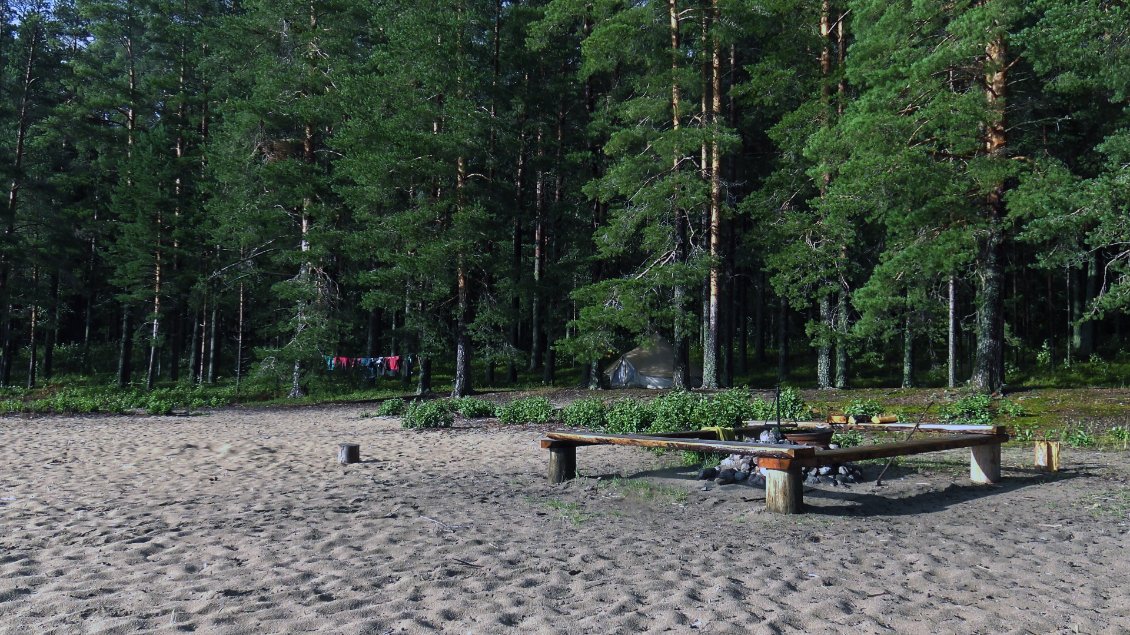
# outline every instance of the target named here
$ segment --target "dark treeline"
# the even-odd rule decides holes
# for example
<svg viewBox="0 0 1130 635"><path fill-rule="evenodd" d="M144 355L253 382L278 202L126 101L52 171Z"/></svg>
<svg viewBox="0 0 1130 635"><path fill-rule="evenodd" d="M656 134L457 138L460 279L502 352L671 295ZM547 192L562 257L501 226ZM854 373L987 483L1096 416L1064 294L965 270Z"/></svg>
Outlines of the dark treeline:
<svg viewBox="0 0 1130 635"><path fill-rule="evenodd" d="M0 26L0 175L5 185L0 252L0 384L30 386L56 372L116 372L119 385L272 374L301 394L306 376L325 355L416 354L420 390L429 390L433 364L455 370L455 394L536 372L551 383L560 364L583 367L591 378L611 353L658 333L677 349L677 384L690 386L692 359L703 364L703 387L726 386L758 364L787 376L796 360L813 360L820 387L848 387L861 359L886 366L908 386L926 378L995 392L1006 380L1006 369L1118 352L1130 297L1130 14L1125 3L1099 0L960 0L945 3L880 0L669 0L665 2L448 0L2 0Z"/></svg>

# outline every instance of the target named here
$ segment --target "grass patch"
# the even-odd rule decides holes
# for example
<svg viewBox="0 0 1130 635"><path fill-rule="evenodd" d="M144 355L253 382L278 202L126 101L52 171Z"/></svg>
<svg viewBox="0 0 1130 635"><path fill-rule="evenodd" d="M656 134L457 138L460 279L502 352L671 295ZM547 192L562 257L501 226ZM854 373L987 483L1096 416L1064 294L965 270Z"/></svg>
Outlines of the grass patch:
<svg viewBox="0 0 1130 635"><path fill-rule="evenodd" d="M658 484L642 479L614 478L608 481L601 481L598 487L608 490L625 497L645 501L652 501L667 502L673 504L683 504L689 499L689 492L679 487Z"/></svg>
<svg viewBox="0 0 1130 635"><path fill-rule="evenodd" d="M1110 518L1130 519L1130 488L1123 488L1112 492L1092 495L1087 498L1084 503L1086 509L1091 516L1097 519Z"/></svg>
<svg viewBox="0 0 1130 635"><path fill-rule="evenodd" d="M562 519L573 525L579 525L590 519L594 515L585 512L579 504L574 502L567 502L555 499L551 499L545 503L548 508L559 514Z"/></svg>

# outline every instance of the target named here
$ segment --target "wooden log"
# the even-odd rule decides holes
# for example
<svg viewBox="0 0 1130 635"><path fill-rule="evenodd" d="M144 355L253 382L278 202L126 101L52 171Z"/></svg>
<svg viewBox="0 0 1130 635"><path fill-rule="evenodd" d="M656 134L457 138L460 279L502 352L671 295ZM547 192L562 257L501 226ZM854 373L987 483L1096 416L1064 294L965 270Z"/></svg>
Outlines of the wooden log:
<svg viewBox="0 0 1130 635"><path fill-rule="evenodd" d="M814 455L815 450L810 447L791 444L773 444L727 441L680 439L671 437L640 435L625 435L561 432L550 432L546 434L551 440L567 441L577 445L592 445L607 444L719 453L759 456L774 456L786 458Z"/></svg>
<svg viewBox="0 0 1130 635"><path fill-rule="evenodd" d="M1057 441L1052 441L1042 440L1035 443L1035 465L1049 472L1058 472L1060 464L1060 452L1061 444Z"/></svg>
<svg viewBox="0 0 1130 635"><path fill-rule="evenodd" d="M997 445L999 452L999 445L1009 439L1007 435L997 435L968 434L964 435L948 435L893 443L889 443L825 450L817 450L814 457L797 457L798 463L805 467L832 465L855 461L917 454L958 448Z"/></svg>
<svg viewBox="0 0 1130 635"><path fill-rule="evenodd" d="M852 424L832 424L838 429L869 431L889 431L904 430L908 431L917 427L917 432L967 434L982 434L993 435L1007 432L1005 426L952 424L898 423L878 424L864 422ZM829 426L829 422L796 422L787 424L791 427L808 428Z"/></svg>
<svg viewBox="0 0 1130 635"><path fill-rule="evenodd" d="M876 415L871 417L870 421L874 424L884 424L897 423L899 418L895 415Z"/></svg>
<svg viewBox="0 0 1130 635"><path fill-rule="evenodd" d="M994 444L982 445L971 447L970 472L970 479L975 483L989 484L998 482L1001 477L1001 446L999 442Z"/></svg>
<svg viewBox="0 0 1130 635"><path fill-rule="evenodd" d="M359 444L346 444L340 444L338 450L338 460L340 464L344 465L356 463L360 462L360 448Z"/></svg>
<svg viewBox="0 0 1130 635"><path fill-rule="evenodd" d="M827 422L835 424L847 424L847 417L844 415L829 415Z"/></svg>
<svg viewBox="0 0 1130 635"><path fill-rule="evenodd" d="M576 444L561 441L543 440L541 443L542 447L549 450L550 458L548 472L549 483L560 483L576 478Z"/></svg>
<svg viewBox="0 0 1130 635"><path fill-rule="evenodd" d="M785 514L797 514L803 511L803 487L799 467L791 466L787 470L771 469L766 469L766 508L769 512Z"/></svg>

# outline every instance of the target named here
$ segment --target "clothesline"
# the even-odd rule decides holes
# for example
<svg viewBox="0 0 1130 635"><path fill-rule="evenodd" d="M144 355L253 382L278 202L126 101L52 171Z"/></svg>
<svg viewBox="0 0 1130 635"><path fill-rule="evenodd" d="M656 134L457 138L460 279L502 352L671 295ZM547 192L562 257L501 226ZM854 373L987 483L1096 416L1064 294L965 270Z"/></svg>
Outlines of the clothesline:
<svg viewBox="0 0 1130 635"><path fill-rule="evenodd" d="M328 371L342 370L359 368L365 370L371 379L381 374L388 376L397 376L402 370L410 375L414 356L397 356L367 357L323 356Z"/></svg>

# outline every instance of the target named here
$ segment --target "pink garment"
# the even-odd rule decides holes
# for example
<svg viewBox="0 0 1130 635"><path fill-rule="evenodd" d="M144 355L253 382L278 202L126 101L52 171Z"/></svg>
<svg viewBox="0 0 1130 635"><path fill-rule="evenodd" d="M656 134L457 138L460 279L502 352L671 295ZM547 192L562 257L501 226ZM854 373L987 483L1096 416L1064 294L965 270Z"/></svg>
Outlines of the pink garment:
<svg viewBox="0 0 1130 635"><path fill-rule="evenodd" d="M399 372L399 363L400 357L398 356L385 357L386 367L387 369L394 372Z"/></svg>

